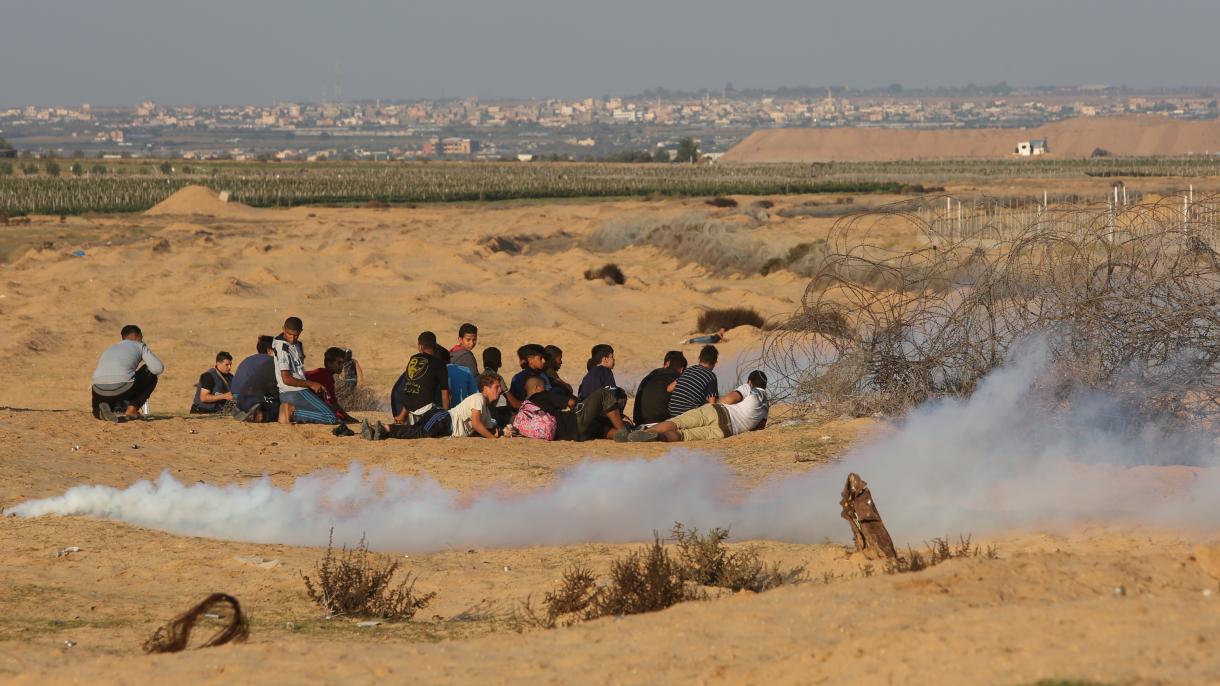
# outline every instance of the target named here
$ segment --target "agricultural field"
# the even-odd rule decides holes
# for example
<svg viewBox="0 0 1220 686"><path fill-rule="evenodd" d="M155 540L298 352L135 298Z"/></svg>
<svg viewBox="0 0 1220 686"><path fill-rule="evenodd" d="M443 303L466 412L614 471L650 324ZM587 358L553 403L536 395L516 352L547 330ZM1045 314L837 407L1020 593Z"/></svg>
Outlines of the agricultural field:
<svg viewBox="0 0 1220 686"><path fill-rule="evenodd" d="M589 163L346 163L247 163L63 160L41 163L18 160L8 175L0 175L0 213L8 215L126 212L147 210L183 187L193 184L231 193L233 199L255 207L288 207L307 204L410 203L548 198L814 194L819 193L918 193L951 183L1038 179L1132 178L1142 179L1220 176L1220 157L1072 160L980 160L791 164L727 164L681 165Z"/></svg>

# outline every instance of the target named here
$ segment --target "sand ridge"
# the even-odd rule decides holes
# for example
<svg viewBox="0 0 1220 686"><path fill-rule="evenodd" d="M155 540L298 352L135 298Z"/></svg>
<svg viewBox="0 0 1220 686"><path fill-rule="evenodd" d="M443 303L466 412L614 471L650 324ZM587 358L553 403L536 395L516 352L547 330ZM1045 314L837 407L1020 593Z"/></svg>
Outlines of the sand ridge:
<svg viewBox="0 0 1220 686"><path fill-rule="evenodd" d="M757 130L727 152L722 159L727 162L810 162L1001 158L1012 157L1019 141L1047 138L1053 158L1087 158L1098 148L1119 156L1176 156L1220 153L1220 121L1183 121L1153 115L1116 117L1077 117L1032 128L953 129L949 130L911 130L880 128L801 128Z"/></svg>

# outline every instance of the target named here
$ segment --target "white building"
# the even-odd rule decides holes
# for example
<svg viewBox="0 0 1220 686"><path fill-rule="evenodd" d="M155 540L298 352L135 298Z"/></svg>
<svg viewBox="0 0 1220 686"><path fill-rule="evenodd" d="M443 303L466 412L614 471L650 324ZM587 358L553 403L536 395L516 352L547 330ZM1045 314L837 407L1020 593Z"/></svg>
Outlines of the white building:
<svg viewBox="0 0 1220 686"><path fill-rule="evenodd" d="M1031 139L1031 140L1019 142L1015 151L1018 156L1033 156L1045 154L1049 152L1049 147L1047 139Z"/></svg>

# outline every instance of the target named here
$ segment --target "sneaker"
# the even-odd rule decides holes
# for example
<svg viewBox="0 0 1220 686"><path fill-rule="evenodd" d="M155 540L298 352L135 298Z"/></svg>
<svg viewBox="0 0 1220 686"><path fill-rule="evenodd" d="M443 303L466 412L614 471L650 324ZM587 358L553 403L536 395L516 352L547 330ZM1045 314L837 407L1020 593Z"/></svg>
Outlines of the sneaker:
<svg viewBox="0 0 1220 686"><path fill-rule="evenodd" d="M122 415L116 414L108 403L100 403L98 408L99 412L99 418L107 422L117 423Z"/></svg>
<svg viewBox="0 0 1220 686"><path fill-rule="evenodd" d="M363 439L368 440L374 440L373 430L369 423L366 419L361 419L361 429L360 434Z"/></svg>
<svg viewBox="0 0 1220 686"><path fill-rule="evenodd" d="M628 429L624 428L624 429L617 431L613 436L613 440L618 443L627 442L631 433L633 433Z"/></svg>
<svg viewBox="0 0 1220 686"><path fill-rule="evenodd" d="M658 433L650 431L636 431L629 434L627 440L630 442L650 442L657 441L660 437Z"/></svg>
<svg viewBox="0 0 1220 686"><path fill-rule="evenodd" d="M333 436L340 437L354 436L355 432L350 429L345 423L341 423L336 426L332 432Z"/></svg>
<svg viewBox="0 0 1220 686"><path fill-rule="evenodd" d="M377 421L372 431L373 440L383 440L388 434L388 429L381 421Z"/></svg>

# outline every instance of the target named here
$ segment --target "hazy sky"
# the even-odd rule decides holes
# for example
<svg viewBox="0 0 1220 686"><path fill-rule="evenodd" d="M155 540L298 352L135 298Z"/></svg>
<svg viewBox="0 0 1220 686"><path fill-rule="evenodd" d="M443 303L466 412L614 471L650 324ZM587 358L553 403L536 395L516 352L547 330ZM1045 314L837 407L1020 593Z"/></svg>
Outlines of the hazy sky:
<svg viewBox="0 0 1220 686"><path fill-rule="evenodd" d="M1220 84L1220 3L1215 0L1008 0L895 0L891 2L794 0L449 0L442 2L371 0L191 0L0 0L0 104L126 104L146 99L175 104L316 100L334 95L336 64L341 65L343 98L512 97L565 97L636 93L654 86L682 89L792 85L917 86L1007 82L1014 85L1104 83L1138 86Z"/></svg>

